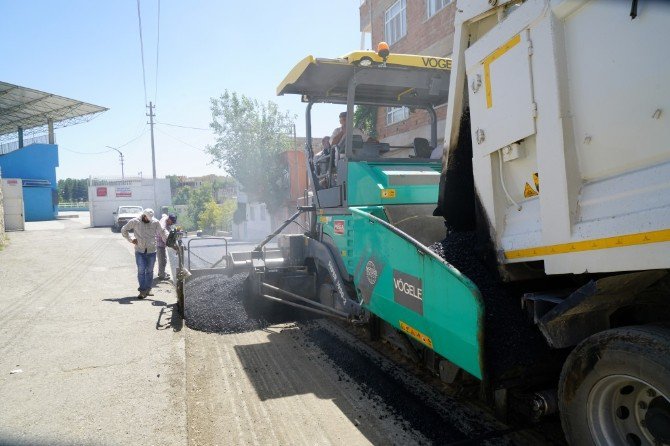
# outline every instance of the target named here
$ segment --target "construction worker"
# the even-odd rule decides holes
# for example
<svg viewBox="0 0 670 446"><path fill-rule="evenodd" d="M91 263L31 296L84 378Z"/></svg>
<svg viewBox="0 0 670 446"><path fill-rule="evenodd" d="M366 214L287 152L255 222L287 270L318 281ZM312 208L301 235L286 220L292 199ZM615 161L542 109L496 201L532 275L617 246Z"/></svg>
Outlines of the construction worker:
<svg viewBox="0 0 670 446"><path fill-rule="evenodd" d="M161 235L156 234L158 272L158 278L161 280L170 280L170 274L166 273L165 269L167 261L166 248L166 244ZM159 222L160 222L161 229L165 230L169 233L172 227L176 223L177 219L175 214L169 213L171 214L163 214Z"/></svg>
<svg viewBox="0 0 670 446"><path fill-rule="evenodd" d="M339 113L339 118L340 126L335 129L332 134L330 140L330 145L337 145L341 148L345 142L344 140L346 136L346 125L347 111ZM359 135L365 142L369 137L361 130L355 127L353 129L353 135Z"/></svg>
<svg viewBox="0 0 670 446"><path fill-rule="evenodd" d="M167 239L169 232L161 227L160 222L154 218L154 211L149 208L143 210L141 216L133 218L124 225L121 231L124 238L135 245L135 257L138 270L139 293L138 298L143 299L147 296L153 295L151 292L153 281L153 270L156 258L156 238L161 237L164 243ZM133 237L129 236L132 229Z"/></svg>

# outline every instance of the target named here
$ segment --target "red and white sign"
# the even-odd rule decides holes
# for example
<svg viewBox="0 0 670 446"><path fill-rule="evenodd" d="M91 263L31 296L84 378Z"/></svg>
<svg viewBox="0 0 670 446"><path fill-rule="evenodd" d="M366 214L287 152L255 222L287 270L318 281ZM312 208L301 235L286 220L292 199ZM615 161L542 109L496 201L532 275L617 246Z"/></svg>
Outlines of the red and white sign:
<svg viewBox="0 0 670 446"><path fill-rule="evenodd" d="M8 185L16 185L18 184L18 180L14 179L8 179L7 182Z"/></svg>
<svg viewBox="0 0 670 446"><path fill-rule="evenodd" d="M130 186L117 186L116 189L116 197L132 197L132 191Z"/></svg>
<svg viewBox="0 0 670 446"><path fill-rule="evenodd" d="M334 233L336 234L340 234L340 235L344 234L344 232L345 222L342 220L335 220L334 223Z"/></svg>
<svg viewBox="0 0 670 446"><path fill-rule="evenodd" d="M99 197L103 197L107 196L107 187L97 187L96 191L96 195Z"/></svg>

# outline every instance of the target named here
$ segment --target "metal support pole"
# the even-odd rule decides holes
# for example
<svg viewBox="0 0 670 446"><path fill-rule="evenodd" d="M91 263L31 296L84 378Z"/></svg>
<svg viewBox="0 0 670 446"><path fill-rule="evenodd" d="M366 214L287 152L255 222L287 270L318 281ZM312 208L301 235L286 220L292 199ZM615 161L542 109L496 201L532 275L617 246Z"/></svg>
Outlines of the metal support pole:
<svg viewBox="0 0 670 446"><path fill-rule="evenodd" d="M106 147L114 150L118 152L120 157L121 170L122 174L122 181L124 178L124 156L122 152L116 148L111 146L104 146Z"/></svg>
<svg viewBox="0 0 670 446"><path fill-rule="evenodd" d="M431 122L431 147L434 148L437 146L437 118L436 113L433 107L429 107L426 109L430 116Z"/></svg>
<svg viewBox="0 0 670 446"><path fill-rule="evenodd" d="M345 152L347 159L351 159L353 155L353 151L352 142L353 138L354 106L356 86L356 74L349 81L347 91L347 109L345 145L346 144Z"/></svg>
<svg viewBox="0 0 670 446"><path fill-rule="evenodd" d="M54 125L52 117L47 119L48 131L48 143L51 144L55 144Z"/></svg>
<svg viewBox="0 0 670 446"><path fill-rule="evenodd" d="M160 211L157 209L156 184L156 170L155 157L154 134L154 124L153 120L154 116L153 109L154 107L151 101L148 107L149 107L149 111L148 115L150 119L151 142L152 158L152 168L153 188L154 210L156 213Z"/></svg>
<svg viewBox="0 0 670 446"><path fill-rule="evenodd" d="M18 149L23 148L23 127L19 126L18 129Z"/></svg>

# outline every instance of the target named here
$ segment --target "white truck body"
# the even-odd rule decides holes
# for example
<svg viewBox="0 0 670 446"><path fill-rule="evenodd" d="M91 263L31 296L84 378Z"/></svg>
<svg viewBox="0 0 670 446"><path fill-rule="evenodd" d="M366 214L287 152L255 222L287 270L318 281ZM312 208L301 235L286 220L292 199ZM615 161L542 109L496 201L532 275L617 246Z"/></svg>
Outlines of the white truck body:
<svg viewBox="0 0 670 446"><path fill-rule="evenodd" d="M169 179L157 179L155 190L152 179L144 179L104 181L93 179L88 189L90 208L91 227L114 226L115 214L119 206L140 206L144 208L151 208L158 206L155 210L156 218L160 218L160 207L172 205L172 199ZM154 190L156 196L154 201Z"/></svg>
<svg viewBox="0 0 670 446"><path fill-rule="evenodd" d="M464 103L470 106L474 179L477 193L490 222L491 234L502 264L543 260L546 274L625 271L670 268L670 72L670 2L639 2L637 18L631 19L631 2L600 0L558 0L498 1L494 10L488 0L458 0L452 71L446 129L445 150L455 146Z"/></svg>

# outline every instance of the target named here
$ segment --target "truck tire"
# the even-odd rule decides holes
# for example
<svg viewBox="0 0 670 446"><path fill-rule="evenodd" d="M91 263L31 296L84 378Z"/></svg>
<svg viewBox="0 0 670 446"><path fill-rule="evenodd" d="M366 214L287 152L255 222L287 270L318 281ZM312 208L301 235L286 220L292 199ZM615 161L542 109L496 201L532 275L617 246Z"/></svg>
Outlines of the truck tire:
<svg viewBox="0 0 670 446"><path fill-rule="evenodd" d="M670 444L670 329L666 326L632 326L608 330L594 335L581 342L568 356L561 373L558 392L562 426L569 445L651 445Z"/></svg>

